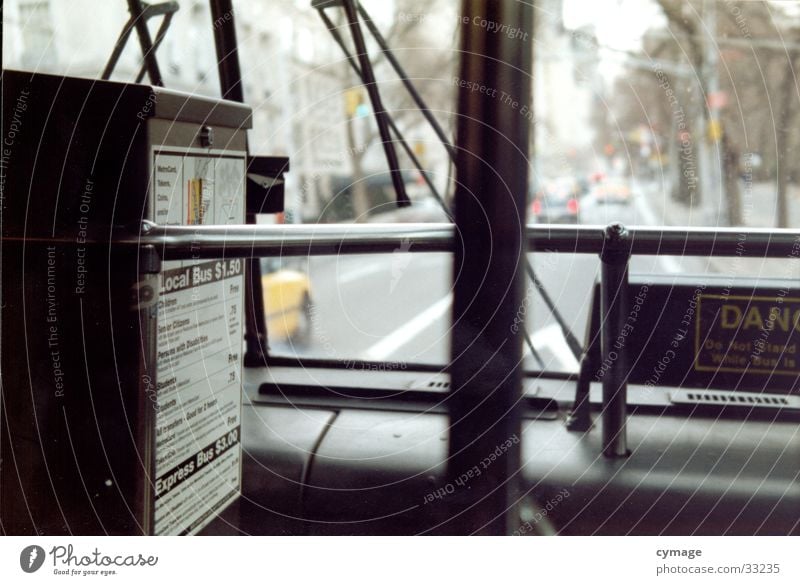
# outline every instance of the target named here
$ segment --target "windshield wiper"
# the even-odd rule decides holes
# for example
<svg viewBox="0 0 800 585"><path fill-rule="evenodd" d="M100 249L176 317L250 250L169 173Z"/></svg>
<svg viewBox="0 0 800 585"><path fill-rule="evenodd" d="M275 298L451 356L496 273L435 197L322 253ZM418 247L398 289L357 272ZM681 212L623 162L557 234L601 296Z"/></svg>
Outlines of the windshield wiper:
<svg viewBox="0 0 800 585"><path fill-rule="evenodd" d="M410 79L367 12L358 0L312 0L312 7L316 9L335 41L339 45L352 69L368 90L373 89L377 90L373 69L365 50L358 20L358 14L364 20L365 24L413 100L436 134L454 165L457 156L455 148ZM526 256L525 261L525 269L548 309L554 317L571 352L577 361L581 361L584 351L582 346L573 333L536 274L530 261ZM380 101L373 101L373 93L369 92L373 109L377 115L379 110L406 153L429 187L432 194L450 221L453 221L452 212L415 155L389 113L385 111ZM348 48L337 28L325 12L325 8L344 7L355 42L357 35L361 42L361 49L356 41L356 49L359 53L360 66L355 62L355 57ZM523 335L533 357L544 368L545 364L541 356L535 348L527 330L523 327ZM384 146L392 145L384 140ZM398 202L400 194L398 190Z"/></svg>
<svg viewBox="0 0 800 585"><path fill-rule="evenodd" d="M139 0L128 0L130 16L119 36L108 62L101 76L101 80L109 80L132 32L135 27L143 55L143 63L137 75L135 82L140 84L146 71L152 84L158 86L164 87L163 79L155 56L155 52L165 37L173 16L179 9L178 3L174 1L165 2L158 4L148 4ZM157 32L155 41L152 40L147 25L149 19L158 16L164 17Z"/></svg>
<svg viewBox="0 0 800 585"><path fill-rule="evenodd" d="M359 76L368 93L384 150L392 181L396 194L398 207L404 207L412 204L405 190L404 180L399 167L399 162L390 131L388 115L383 105L370 61L354 2L350 0L345 0L338 2L315 0L312 4L322 15L325 7L336 4L344 8L360 67L360 72Z"/></svg>
<svg viewBox="0 0 800 585"><path fill-rule="evenodd" d="M383 111L384 118L395 137L414 166L420 174L433 195L444 211L451 222L452 215L439 192L406 139L397 126L389 112ZM335 3L328 1L315 0L312 5L319 10L320 16L336 43L340 46L347 61L359 79L366 84L365 77L362 73L362 69L356 61L355 57L347 47L337 27L325 13L323 9ZM368 58L366 67L371 68ZM377 109L373 103L373 110ZM394 144L388 143L392 148Z"/></svg>

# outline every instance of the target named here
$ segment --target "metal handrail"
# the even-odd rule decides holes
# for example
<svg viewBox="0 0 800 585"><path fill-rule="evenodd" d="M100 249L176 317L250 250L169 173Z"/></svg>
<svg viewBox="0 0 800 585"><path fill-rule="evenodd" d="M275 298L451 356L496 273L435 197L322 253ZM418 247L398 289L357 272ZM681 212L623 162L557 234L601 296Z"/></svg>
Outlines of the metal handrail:
<svg viewBox="0 0 800 585"><path fill-rule="evenodd" d="M449 223L397 224L326 224L202 226L165 226L143 221L141 232L115 237L112 244L123 246L155 246L163 260L182 259L211 259L221 257L301 256L306 255L390 253L402 246L411 253L434 252L451 252L454 248L454 225ZM689 228L632 226L627 228L630 255L708 256L712 257L733 256L771 258L800 258L800 230L780 229ZM606 226L527 225L526 229L529 251L592 254L599 254L604 250ZM74 243L74 238L24 237L4 236L4 243L48 244ZM87 238L86 245L109 245L109 240L98 236Z"/></svg>
<svg viewBox="0 0 800 585"><path fill-rule="evenodd" d="M163 226L144 221L137 233L106 238L87 238L81 245L124 246L145 251L140 256L140 270L158 273L160 260L177 260L275 256L292 256L388 253L401 249L411 252L454 252L459 238L454 224L346 224L195 226ZM785 229L638 227L626 228L619 223L606 226L526 226L527 250L534 251L598 254L601 261L601 358L605 360L613 342L621 333L628 304L627 295L629 259L635 255L724 256L800 259L800 231ZM624 457L628 455L626 432L627 404L627 359L625 350L620 350L603 381L603 454L609 457ZM61 244L76 245L74 238L20 237L6 235L2 239L4 245L36 246ZM579 424L569 426L574 430L587 430L588 387L584 376L576 391L576 409L583 404ZM580 370L585 371L591 359L589 348L583 348Z"/></svg>

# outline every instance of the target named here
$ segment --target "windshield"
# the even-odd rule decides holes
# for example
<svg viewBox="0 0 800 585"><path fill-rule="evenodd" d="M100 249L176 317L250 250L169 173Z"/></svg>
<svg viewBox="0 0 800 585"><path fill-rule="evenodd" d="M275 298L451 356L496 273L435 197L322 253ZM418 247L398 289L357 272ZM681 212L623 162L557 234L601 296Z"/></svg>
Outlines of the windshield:
<svg viewBox="0 0 800 585"><path fill-rule="evenodd" d="M525 39L534 55L533 104L520 104L498 93L498 104L517 111L520 123L532 126L527 221L535 226L559 223L752 228L796 228L800 222L800 164L795 156L800 93L795 74L799 4L793 1L537 0L535 34ZM285 177L285 212L258 217L263 223L447 222L456 177L451 156L457 92L496 90L472 86L457 77L457 29L463 18L448 0L363 1L363 6L391 52L391 58L369 34L365 40L381 100L409 149L397 148L400 182L411 207L397 208L397 185L389 172L372 99L343 50L356 52L342 10L316 11L309 0L239 1L235 6L244 98L254 111L248 146L253 153L288 156L292 167ZM453 269L450 254L415 254L410 241L387 255L320 257L264 260L261 274L270 356L391 363L404 368L419 364L443 366L448 361ZM5 3L4 66L98 78L128 17L125 2L19 0ZM594 255L541 252L529 255L530 265L550 303L531 279L517 323L528 335L525 365L530 369L576 373L579 362L567 338L571 334L582 343L599 262ZM207 1L183 1L157 53L166 87L217 96L219 83ZM631 274L771 277L798 279L798 266L778 259L634 256ZM130 82L140 73L140 51L135 42L129 42L110 78ZM399 63L439 129L432 124L404 84L391 59ZM470 24L497 35L517 34L476 16ZM89 6L103 26L81 35Z"/></svg>
<svg viewBox="0 0 800 585"><path fill-rule="evenodd" d="M535 38L528 39L534 55L533 104L506 103L534 128L530 174L529 223L607 224L617 220L629 226L796 227L796 161L788 154L796 137L786 131L796 117L798 91L793 74L794 50L772 40L792 32L798 7L794 2L700 2L644 1L600 2L566 0L537 2ZM276 340L270 345L274 354L438 364L447 362L452 266L446 257L412 255L399 248L389 257L311 259L307 268L315 306L306 343ZM296 175L301 191L293 221L441 221L444 213L421 180L406 181L414 204L410 210L396 210L391 193L378 189L376 177L389 181L368 99L356 80L344 73L342 119L324 134L341 139L347 177L328 177L331 169L312 164L313 171ZM385 36L451 140L456 92L469 91L455 75L454 37L459 17L450 3L396 2L392 9L372 7ZM595 256L547 253L529 255L532 267L570 332L582 341L599 264ZM575 373L579 363L553 313L530 280L518 320L528 331L531 343L525 346L527 368ZM747 275L797 278L797 267L774 259L664 257L633 257L630 272L645 275L697 275L702 282L716 275L723 281ZM397 112L440 193L452 193L453 178L447 153L417 110L409 112L406 94L380 53L374 50L376 74L387 109ZM323 69L342 65L338 46L315 61Z"/></svg>

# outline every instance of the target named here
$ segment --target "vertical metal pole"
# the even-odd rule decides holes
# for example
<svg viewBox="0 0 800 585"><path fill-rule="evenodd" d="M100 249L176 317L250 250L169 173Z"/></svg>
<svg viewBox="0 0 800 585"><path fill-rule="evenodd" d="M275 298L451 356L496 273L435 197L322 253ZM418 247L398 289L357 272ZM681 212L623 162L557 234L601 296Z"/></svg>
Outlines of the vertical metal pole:
<svg viewBox="0 0 800 585"><path fill-rule="evenodd" d="M531 107L533 10L529 3L482 0L462 0L460 86L457 90L458 113L455 209L454 290L450 372L451 386L448 400L450 423L448 470L448 516L441 529L445 533L507 535L519 525L516 503L519 496L516 484L520 468L521 426L519 412L521 401L521 367L523 335L514 323L524 299L525 209L529 165L528 154L530 122L520 113L522 106ZM479 15L490 22L501 23L520 35L496 35L472 24L472 18ZM484 91L470 91L467 87L484 87Z"/></svg>
<svg viewBox="0 0 800 585"><path fill-rule="evenodd" d="M234 12L231 0L209 0L222 98L244 103L240 64L238 57L238 44L236 36ZM246 349L244 360L245 366L262 366L265 361L264 352L267 346L262 285L261 281L260 258L251 258L246 261L245 296L245 333ZM256 219L254 214L247 214L246 223L255 225Z"/></svg>
<svg viewBox="0 0 800 585"><path fill-rule="evenodd" d="M630 255L628 232L622 224L614 223L606 227L604 246L600 255L601 261L601 367L604 373L602 379L602 434L603 454L608 457L624 457L628 455L626 431L627 405L627 383L628 369L627 350L622 332L629 312L628 293L628 267Z"/></svg>
<svg viewBox="0 0 800 585"><path fill-rule="evenodd" d="M10 533L10 528L6 519L4 523L3 518L7 518L5 501L9 499L8 490L5 479L8 474L6 470L10 463L6 453L5 436L8 431L4 422L7 416L5 402L5 391L0 382L0 535L4 536ZM5 135L6 128L4 124L4 77L3 46L4 24L4 1L0 0L0 131ZM5 289L2 279L2 270L6 265L5 260L6 256L3 249L3 238L5 234L4 213L3 209L4 205L0 205L0 308L6 307L3 293ZM0 366L5 366L2 335L4 328L0 326ZM0 200L5 201L5 179L0 185Z"/></svg>
<svg viewBox="0 0 800 585"><path fill-rule="evenodd" d="M157 372L159 275L162 269L162 263L156 247L152 245L145 245L138 251L139 281L133 300L139 308L140 338L144 341L140 358L139 391L141 397L149 396L156 388ZM150 535L154 534L155 516L154 483L156 475L156 412L152 407L149 400L138 400L140 410L137 416L137 449L144 464L144 468L141 473L137 474L134 509L142 535Z"/></svg>
<svg viewBox="0 0 800 585"><path fill-rule="evenodd" d="M568 415L566 422L568 430L573 431L585 432L591 429L593 422L591 418L590 387L593 375L602 359L600 348L600 310L599 287L593 287L591 312L587 324L583 351L580 361L579 375L576 384L576 393L573 406Z"/></svg>

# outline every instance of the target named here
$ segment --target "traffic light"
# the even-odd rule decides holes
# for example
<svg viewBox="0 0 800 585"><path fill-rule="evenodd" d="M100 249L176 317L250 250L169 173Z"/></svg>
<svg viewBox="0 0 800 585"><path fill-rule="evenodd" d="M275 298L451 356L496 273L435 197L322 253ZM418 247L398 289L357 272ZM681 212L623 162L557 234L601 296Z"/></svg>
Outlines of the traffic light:
<svg viewBox="0 0 800 585"><path fill-rule="evenodd" d="M363 115L361 111L365 105L363 94L361 88L352 88L344 91L345 106L346 112L349 117L359 116Z"/></svg>
<svg viewBox="0 0 800 585"><path fill-rule="evenodd" d="M708 139L711 143L715 143L719 141L722 137L723 131L721 122L719 120L715 120L711 119L708 124Z"/></svg>

